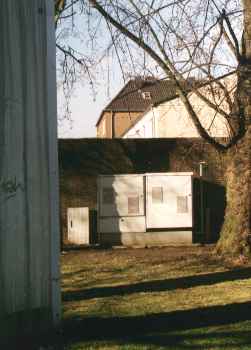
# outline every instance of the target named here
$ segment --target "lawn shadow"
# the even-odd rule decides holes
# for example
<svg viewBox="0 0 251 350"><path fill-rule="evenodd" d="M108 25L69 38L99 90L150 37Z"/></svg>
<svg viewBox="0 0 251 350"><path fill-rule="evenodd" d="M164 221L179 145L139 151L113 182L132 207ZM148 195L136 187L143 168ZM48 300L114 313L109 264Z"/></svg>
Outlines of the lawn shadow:
<svg viewBox="0 0 251 350"><path fill-rule="evenodd" d="M71 319L64 322L63 335L64 339L64 343L72 343L82 341L93 341L116 340L125 344L149 344L170 347L179 344L179 349L197 348L190 346L188 342L200 337L200 340L214 338L215 349L221 348L217 342L217 339L226 338L237 339L244 345L251 343L250 331L237 332L217 332L213 331L208 334L198 331L197 328L227 325L243 321L247 321L251 320L251 302L245 302L226 305L214 306L189 310L175 311L167 313L163 313L126 317L92 317ZM170 332L181 332L191 330L190 334L182 333L178 335L170 334ZM228 343L233 345L232 340ZM227 343L224 347L226 349ZM212 344L210 348L213 349Z"/></svg>
<svg viewBox="0 0 251 350"><path fill-rule="evenodd" d="M67 272L63 272L62 274L62 278L68 278L75 277L75 276L89 271L89 269L87 268L83 268L85 269L76 270L78 271Z"/></svg>
<svg viewBox="0 0 251 350"><path fill-rule="evenodd" d="M134 338L122 339L120 340L120 344L126 345L130 344L137 345L147 345L156 346L171 350L196 349L206 349L215 350L231 348L232 350L235 344L235 349L244 349L242 348L251 345L250 330L229 332L223 331L214 331L208 332L203 334L200 329L190 334L183 333L179 334L162 334L156 333L151 335L141 336L135 336Z"/></svg>
<svg viewBox="0 0 251 350"><path fill-rule="evenodd" d="M63 292L62 295L63 301L76 301L115 296L120 296L143 292L151 293L152 292L159 292L196 287L196 286L211 285L218 283L221 283L229 281L240 280L251 278L251 268L241 269L228 271L196 275L185 277L162 280L156 280L124 285L104 287L99 287Z"/></svg>

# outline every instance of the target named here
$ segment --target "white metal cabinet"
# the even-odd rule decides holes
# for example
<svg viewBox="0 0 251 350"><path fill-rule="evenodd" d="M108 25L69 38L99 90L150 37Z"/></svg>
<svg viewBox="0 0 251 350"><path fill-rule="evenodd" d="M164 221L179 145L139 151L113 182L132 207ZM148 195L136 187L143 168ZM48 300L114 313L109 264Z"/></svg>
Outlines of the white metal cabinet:
<svg viewBox="0 0 251 350"><path fill-rule="evenodd" d="M131 232L133 233L138 232L145 232L146 228L145 220L145 216L140 216L134 217L130 216L132 217L104 217L100 219L99 225L100 232L105 233Z"/></svg>
<svg viewBox="0 0 251 350"><path fill-rule="evenodd" d="M100 190L99 194L100 198L100 217L120 217L141 216L145 215L144 204L144 177L140 175L119 175L115 176L104 176L100 178Z"/></svg>
<svg viewBox="0 0 251 350"><path fill-rule="evenodd" d="M68 208L67 213L68 235L68 241L74 244L88 244L90 243L89 234L89 209L84 207L80 208Z"/></svg>
<svg viewBox="0 0 251 350"><path fill-rule="evenodd" d="M146 230L145 219L145 198L144 179L144 175L118 175L114 176L103 176L99 178L99 232L104 233L136 232L143 232Z"/></svg>
<svg viewBox="0 0 251 350"><path fill-rule="evenodd" d="M148 229L177 228L187 228L192 227L192 175L166 174L167 175L154 174L151 175L147 175L146 180L146 225Z"/></svg>

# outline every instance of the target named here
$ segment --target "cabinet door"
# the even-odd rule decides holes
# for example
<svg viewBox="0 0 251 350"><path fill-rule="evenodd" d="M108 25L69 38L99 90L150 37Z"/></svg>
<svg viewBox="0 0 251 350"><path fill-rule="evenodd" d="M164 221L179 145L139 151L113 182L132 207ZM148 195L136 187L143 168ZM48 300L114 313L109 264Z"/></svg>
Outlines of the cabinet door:
<svg viewBox="0 0 251 350"><path fill-rule="evenodd" d="M67 212L68 230L68 241L74 244L89 244L89 209L87 208L68 208Z"/></svg>
<svg viewBox="0 0 251 350"><path fill-rule="evenodd" d="M146 190L147 194L146 207L146 218L147 228L188 228L192 227L192 177L189 175L149 175L147 178Z"/></svg>
<svg viewBox="0 0 251 350"><path fill-rule="evenodd" d="M144 177L139 175L133 175L129 176L108 176L101 178L99 184L100 188L99 192L100 210L100 217L117 217L138 216L142 216L145 214L144 205Z"/></svg>

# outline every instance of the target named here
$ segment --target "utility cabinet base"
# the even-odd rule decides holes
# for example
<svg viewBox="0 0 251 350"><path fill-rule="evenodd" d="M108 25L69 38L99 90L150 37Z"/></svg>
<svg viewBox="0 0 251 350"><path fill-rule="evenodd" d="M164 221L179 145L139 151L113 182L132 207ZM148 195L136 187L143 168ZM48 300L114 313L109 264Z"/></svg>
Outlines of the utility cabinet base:
<svg viewBox="0 0 251 350"><path fill-rule="evenodd" d="M154 246L163 246L175 244L192 244L193 242L192 235L192 231L170 231L166 232L157 232L123 233L119 232L113 233L106 233L100 234L100 243L104 245L114 245L135 246L144 246L142 247L149 246L147 247Z"/></svg>
<svg viewBox="0 0 251 350"><path fill-rule="evenodd" d="M98 228L99 240L100 244L134 246L161 246L173 244L212 243L217 241L224 217L225 201L225 191L224 187L209 182L202 178L195 178L191 172L182 172L178 173L164 173L136 174L105 176L100 176L98 180Z"/></svg>

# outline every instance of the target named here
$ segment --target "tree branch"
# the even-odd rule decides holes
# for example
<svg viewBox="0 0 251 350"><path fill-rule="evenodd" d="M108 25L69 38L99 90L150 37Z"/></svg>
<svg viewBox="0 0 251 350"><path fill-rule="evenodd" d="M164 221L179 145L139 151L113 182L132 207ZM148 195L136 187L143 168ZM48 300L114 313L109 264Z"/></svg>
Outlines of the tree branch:
<svg viewBox="0 0 251 350"><path fill-rule="evenodd" d="M166 73L175 83L180 97L198 132L201 137L202 137L211 144L217 149L222 151L226 149L229 145L224 145L220 143L210 136L206 130L203 127L188 98L187 94L184 90L180 82L176 77L174 72L170 68L166 62L148 45L140 38L139 38L120 23L113 18L96 0L88 0L94 8L107 20L115 27L135 43L147 52L160 66Z"/></svg>
<svg viewBox="0 0 251 350"><path fill-rule="evenodd" d="M237 61L240 62L241 58L239 43L232 26L228 17L226 14L225 10L223 10L222 16L226 23L228 27L230 33L235 45L234 44L235 48Z"/></svg>

